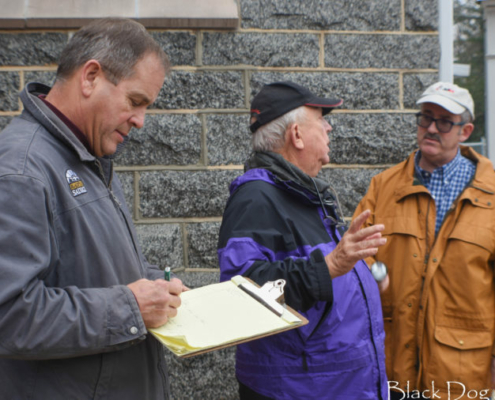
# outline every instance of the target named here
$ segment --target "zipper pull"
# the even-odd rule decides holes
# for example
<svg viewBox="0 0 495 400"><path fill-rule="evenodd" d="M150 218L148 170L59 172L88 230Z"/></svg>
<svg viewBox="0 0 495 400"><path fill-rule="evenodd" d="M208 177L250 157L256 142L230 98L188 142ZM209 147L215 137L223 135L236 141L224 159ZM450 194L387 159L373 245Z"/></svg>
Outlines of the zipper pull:
<svg viewBox="0 0 495 400"><path fill-rule="evenodd" d="M121 207L122 205L115 195L113 191L111 191L113 190L109 188L109 192L110 192L113 198L113 199L118 206Z"/></svg>

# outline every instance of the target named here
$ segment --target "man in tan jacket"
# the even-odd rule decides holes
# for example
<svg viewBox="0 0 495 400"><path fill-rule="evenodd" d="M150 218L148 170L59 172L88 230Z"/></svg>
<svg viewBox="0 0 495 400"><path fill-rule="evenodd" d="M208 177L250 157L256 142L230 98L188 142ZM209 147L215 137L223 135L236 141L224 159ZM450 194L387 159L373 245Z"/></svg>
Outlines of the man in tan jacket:
<svg viewBox="0 0 495 400"><path fill-rule="evenodd" d="M378 260L388 267L389 286L381 292L386 337L386 360L391 399L414 398L457 399L488 399L495 382L494 342L495 338L495 289L494 285L495 233L495 174L491 162L471 149L460 144L468 139L473 130L474 106L472 98L468 91L453 84L438 82L427 89L417 102L422 111L416 114L418 149L403 162L373 177L367 193L358 206L354 216L369 208L372 213L366 225L385 224L385 230L381 233L388 239L373 259L367 259L370 266Z"/></svg>

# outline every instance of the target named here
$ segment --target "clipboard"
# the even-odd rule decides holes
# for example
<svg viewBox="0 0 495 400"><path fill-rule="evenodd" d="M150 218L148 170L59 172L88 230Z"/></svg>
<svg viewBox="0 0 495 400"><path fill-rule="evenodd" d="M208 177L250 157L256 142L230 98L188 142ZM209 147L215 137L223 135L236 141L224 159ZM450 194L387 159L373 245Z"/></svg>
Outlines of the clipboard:
<svg viewBox="0 0 495 400"><path fill-rule="evenodd" d="M249 279L241 276L235 276L229 281L205 286L181 293L182 304L176 317L172 318L163 326L149 330L160 342L178 357L186 358L225 348L300 327L307 324L308 320L290 307L282 303L285 280L281 279L268 282L261 287Z"/></svg>

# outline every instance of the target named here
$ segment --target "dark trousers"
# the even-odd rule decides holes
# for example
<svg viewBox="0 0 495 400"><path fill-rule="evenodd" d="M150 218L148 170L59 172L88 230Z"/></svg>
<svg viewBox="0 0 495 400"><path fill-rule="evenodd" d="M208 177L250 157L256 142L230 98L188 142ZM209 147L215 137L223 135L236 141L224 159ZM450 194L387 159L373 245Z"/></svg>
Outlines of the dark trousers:
<svg viewBox="0 0 495 400"><path fill-rule="evenodd" d="M273 399L262 395L254 391L245 385L238 381L239 385L239 390L240 400L273 400Z"/></svg>

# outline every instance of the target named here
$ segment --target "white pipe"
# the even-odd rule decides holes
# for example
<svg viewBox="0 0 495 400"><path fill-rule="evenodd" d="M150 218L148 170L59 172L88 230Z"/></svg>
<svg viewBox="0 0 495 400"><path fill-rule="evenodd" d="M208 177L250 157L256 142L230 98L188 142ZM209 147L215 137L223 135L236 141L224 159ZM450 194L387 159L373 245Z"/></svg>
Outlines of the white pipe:
<svg viewBox="0 0 495 400"><path fill-rule="evenodd" d="M492 40L495 36L495 0L487 0L482 3L484 7L485 31L485 102L485 117L486 129L485 136L487 137L488 145L488 157L495 166L495 42Z"/></svg>
<svg viewBox="0 0 495 400"><path fill-rule="evenodd" d="M445 82L453 82L454 70L453 72L454 56L454 38L453 34L454 30L453 13L453 0L438 0L439 10L439 31L440 51L439 80Z"/></svg>

